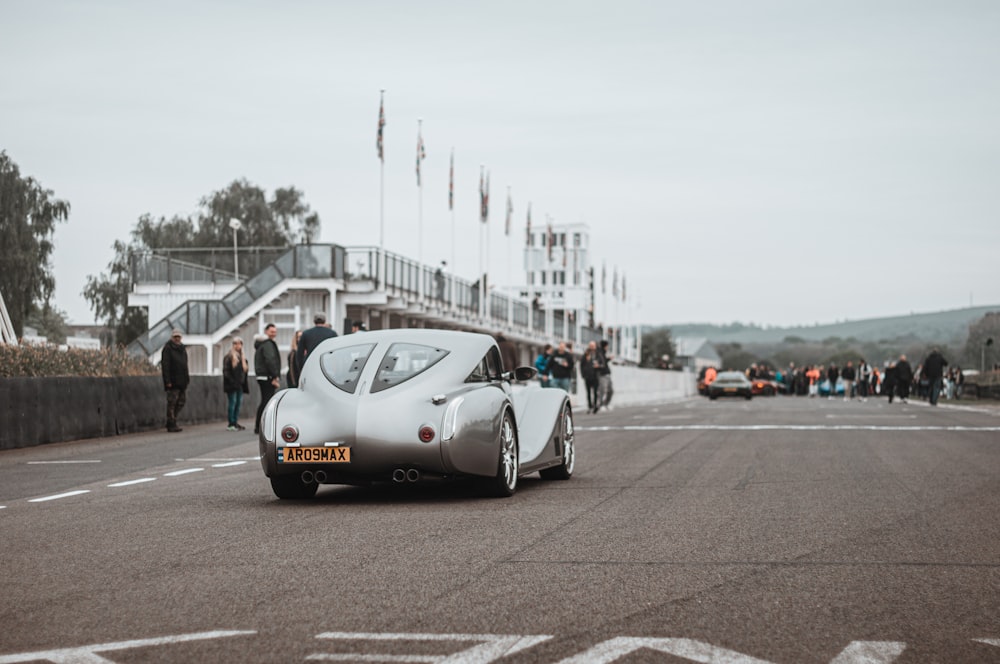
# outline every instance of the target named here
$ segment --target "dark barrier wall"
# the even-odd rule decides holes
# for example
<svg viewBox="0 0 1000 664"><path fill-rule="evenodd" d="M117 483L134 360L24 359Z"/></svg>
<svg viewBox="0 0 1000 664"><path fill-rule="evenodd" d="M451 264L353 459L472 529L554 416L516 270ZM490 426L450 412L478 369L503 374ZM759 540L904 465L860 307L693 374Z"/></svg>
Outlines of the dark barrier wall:
<svg viewBox="0 0 1000 664"><path fill-rule="evenodd" d="M165 428L166 397L161 377L157 376L106 378L76 377L34 378L0 378L0 450L80 439L109 436ZM187 392L187 402L179 416L179 424L218 422L223 429L227 423L227 403L221 376L193 376ZM260 392L252 380L249 394L245 394L240 416L240 423L252 430Z"/></svg>

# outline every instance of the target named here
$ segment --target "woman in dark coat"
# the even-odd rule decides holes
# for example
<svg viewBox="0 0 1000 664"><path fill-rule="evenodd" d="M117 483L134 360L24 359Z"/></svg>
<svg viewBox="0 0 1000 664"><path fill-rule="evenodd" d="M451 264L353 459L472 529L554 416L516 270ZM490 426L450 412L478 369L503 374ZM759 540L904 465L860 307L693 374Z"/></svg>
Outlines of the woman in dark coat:
<svg viewBox="0 0 1000 664"><path fill-rule="evenodd" d="M243 351L243 340L237 336L233 341L230 352L224 356L222 369L223 373L224 389L228 399L228 431L238 431L246 428L238 423L238 418L244 394L249 393L248 380L248 362Z"/></svg>

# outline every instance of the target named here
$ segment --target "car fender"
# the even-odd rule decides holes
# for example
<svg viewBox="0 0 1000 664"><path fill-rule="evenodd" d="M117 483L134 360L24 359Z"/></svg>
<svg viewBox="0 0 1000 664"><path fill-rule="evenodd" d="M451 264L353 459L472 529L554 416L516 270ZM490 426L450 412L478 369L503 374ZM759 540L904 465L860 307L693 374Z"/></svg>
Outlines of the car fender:
<svg viewBox="0 0 1000 664"><path fill-rule="evenodd" d="M561 389L532 386L519 390L515 390L512 396L518 427L520 454L520 462L522 466L529 466L548 461L561 454L561 450L556 450L554 445L550 443L558 432L559 416L562 409L568 402L568 394Z"/></svg>
<svg viewBox="0 0 1000 664"><path fill-rule="evenodd" d="M441 453L445 466L453 472L491 477L497 473L499 458L499 433L503 412L513 409L507 393L494 384L487 384L464 392L460 395L461 401L451 416L455 418L453 436L448 440L442 440Z"/></svg>

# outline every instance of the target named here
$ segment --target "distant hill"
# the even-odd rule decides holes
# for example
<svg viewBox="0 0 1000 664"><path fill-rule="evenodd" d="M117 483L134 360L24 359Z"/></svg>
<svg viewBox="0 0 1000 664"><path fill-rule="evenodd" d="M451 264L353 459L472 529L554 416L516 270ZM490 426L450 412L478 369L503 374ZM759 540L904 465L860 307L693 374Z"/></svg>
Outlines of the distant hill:
<svg viewBox="0 0 1000 664"><path fill-rule="evenodd" d="M908 338L931 342L964 342L967 336L969 325L977 321L987 313L1000 311L1000 305L993 305L910 315L849 321L810 326L788 327L762 327L737 323L726 325L700 324L678 324L668 325L673 337L704 337L715 343L767 343L780 342L789 337L797 337L805 340L820 341L833 337L844 339L853 338L863 342Z"/></svg>

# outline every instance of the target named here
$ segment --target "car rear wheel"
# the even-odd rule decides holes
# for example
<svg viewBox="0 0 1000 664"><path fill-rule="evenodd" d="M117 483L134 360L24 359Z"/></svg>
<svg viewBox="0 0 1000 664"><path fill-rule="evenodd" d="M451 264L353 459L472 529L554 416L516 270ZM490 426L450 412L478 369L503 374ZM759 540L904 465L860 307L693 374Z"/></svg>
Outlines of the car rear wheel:
<svg viewBox="0 0 1000 664"><path fill-rule="evenodd" d="M562 409L560 420L560 447L562 451L562 464L556 467L541 470L539 474L545 480L567 480L571 478L575 465L575 453L574 430L571 410L568 405Z"/></svg>
<svg viewBox="0 0 1000 664"><path fill-rule="evenodd" d="M504 414L500 429L499 440L499 460L497 474L486 482L485 488L489 494L498 497L511 497L515 492L517 487L519 467L519 460L516 430L511 414L508 410Z"/></svg>
<svg viewBox="0 0 1000 664"><path fill-rule="evenodd" d="M281 499L306 499L314 497L318 488L318 483L312 482L307 484L302 481L299 475L284 475L280 476L274 476L270 478L272 489L276 496Z"/></svg>

